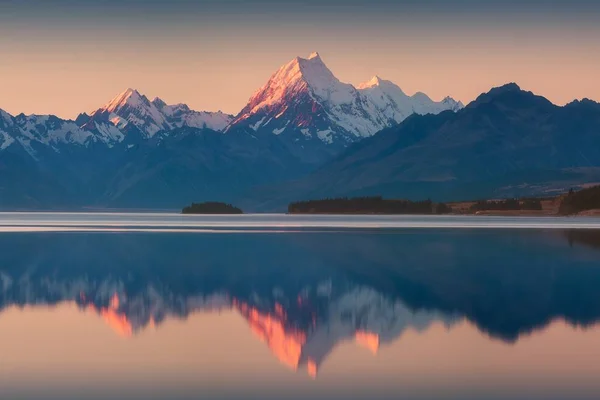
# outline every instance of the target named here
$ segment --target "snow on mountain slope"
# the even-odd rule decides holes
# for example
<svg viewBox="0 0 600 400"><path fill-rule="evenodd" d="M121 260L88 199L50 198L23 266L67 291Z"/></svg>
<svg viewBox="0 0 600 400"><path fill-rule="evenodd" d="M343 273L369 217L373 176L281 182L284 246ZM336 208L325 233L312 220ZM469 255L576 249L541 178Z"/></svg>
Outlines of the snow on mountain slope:
<svg viewBox="0 0 600 400"><path fill-rule="evenodd" d="M133 89L128 89L114 98L109 103L92 113L91 119L96 122L101 121L109 122L120 130L125 130L130 124L136 127L146 138L150 138L159 132L166 132L176 128L184 127L199 128L208 128L219 131L224 129L230 122L233 116L220 112L201 112L192 110L185 104L168 105L158 97L151 101L144 95Z"/></svg>
<svg viewBox="0 0 600 400"><path fill-rule="evenodd" d="M163 114L146 96L142 95L136 90L129 88L111 100L109 103L92 113L92 119L108 115L108 119L116 126L122 129L129 124L134 125L149 138L153 136L160 131L164 131L172 129L170 125Z"/></svg>
<svg viewBox="0 0 600 400"><path fill-rule="evenodd" d="M109 123L105 123L93 121L92 124L94 125L87 124L85 127L89 129L96 134L100 141L108 145L108 147L113 147L117 143L123 142L125 136L123 132L119 129L123 129L127 123L120 120L114 118L110 121L114 124Z"/></svg>
<svg viewBox="0 0 600 400"><path fill-rule="evenodd" d="M152 102L163 114L171 126L179 128L185 126L193 128L207 128L218 131L223 131L232 120L233 116L220 111L216 112L208 112L191 110L188 105L180 103L173 105L168 105L159 98L155 98Z"/></svg>
<svg viewBox="0 0 600 400"><path fill-rule="evenodd" d="M340 82L327 67L317 53L313 53L306 59L297 57L280 68L261 89L255 92L244 109L236 117L227 130L237 126L247 127L255 131L262 130L280 135L290 131L300 131L305 138L317 138L326 143L332 144L341 137L349 142L372 135L380 130L400 122L413 113L437 113L449 109L458 110L463 105L449 98L441 102L435 102L421 92L411 97L404 94L400 88L391 82L376 77L356 88L350 84Z"/></svg>
<svg viewBox="0 0 600 400"><path fill-rule="evenodd" d="M436 114L448 110L457 111L465 107L463 104L447 96L442 102L436 102L420 91L412 96L406 95L399 86L388 80L385 80L375 75L372 79L358 86L358 90L381 110L386 117L393 119L397 123L401 122L413 113L422 114Z"/></svg>
<svg viewBox="0 0 600 400"><path fill-rule="evenodd" d="M90 132L82 129L73 121L63 120L55 116L49 115L32 115L26 116L22 114L15 117L15 124L19 127L21 136L30 140L49 145L61 143L68 143L81 145L85 145L88 140L93 140L94 135Z"/></svg>
<svg viewBox="0 0 600 400"><path fill-rule="evenodd" d="M7 148L13 143L15 142L15 139L5 131L0 128L0 150L3 150Z"/></svg>
<svg viewBox="0 0 600 400"><path fill-rule="evenodd" d="M365 99L352 85L340 82L327 67L317 53L313 53L306 59L297 57L279 69L269 80L266 85L261 88L252 96L247 105L232 122L231 126L248 126L255 131L264 127L276 134L280 134L289 129L301 129L305 137L320 137L325 141L332 140L329 136L320 132L331 132L338 136L343 136L352 141L360 137L368 136L389 125L390 121L378 111L375 105Z"/></svg>
<svg viewBox="0 0 600 400"><path fill-rule="evenodd" d="M158 97L151 101L135 89L129 88L89 115L81 113L76 121L66 120L50 115L21 115L13 117L2 111L0 117L1 147L6 148L17 140L33 154L36 142L59 150L55 145L64 144L87 146L91 143L101 143L111 148L129 138L134 141L149 139L159 133L166 134L171 130L184 127L209 129L226 132L235 127L241 127L247 130L281 136L282 142L293 154L301 159L319 163L349 144L400 122L413 113L424 114L460 109L464 106L449 97L440 102L435 102L421 92L409 97L392 82L375 77L357 88L336 78L316 52L305 58L296 57L273 74L267 83L253 95L246 106L236 117L220 112L201 112L192 110L185 104L169 105Z"/></svg>
<svg viewBox="0 0 600 400"><path fill-rule="evenodd" d="M12 144L15 140L8 133L1 130L0 131L0 150L3 150Z"/></svg>
<svg viewBox="0 0 600 400"><path fill-rule="evenodd" d="M111 148L117 142L122 141L123 133L111 124L105 123L90 123L82 125L75 121L62 119L52 115L28 115L20 114L14 118L5 112L0 110L0 150L7 149L12 143L19 142L34 158L36 153L35 144L47 146L58 152L61 145L73 145L86 147L93 143L102 143Z"/></svg>
<svg viewBox="0 0 600 400"><path fill-rule="evenodd" d="M0 150L3 150L12 144L15 140L9 132L13 130L14 123L11 115L4 111L5 110L0 109Z"/></svg>
<svg viewBox="0 0 600 400"><path fill-rule="evenodd" d="M12 126L13 124L13 117L2 109L0 109L0 127L7 126Z"/></svg>

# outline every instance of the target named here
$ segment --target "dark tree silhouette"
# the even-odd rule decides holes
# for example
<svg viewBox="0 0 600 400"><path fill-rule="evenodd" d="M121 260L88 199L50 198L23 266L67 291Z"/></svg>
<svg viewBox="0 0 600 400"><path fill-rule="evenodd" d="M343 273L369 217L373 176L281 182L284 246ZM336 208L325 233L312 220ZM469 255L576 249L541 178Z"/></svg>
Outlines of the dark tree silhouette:
<svg viewBox="0 0 600 400"><path fill-rule="evenodd" d="M559 209L559 213L565 215L574 214L582 211L594 209L600 209L600 186L596 186L574 192L572 188L568 195L562 200Z"/></svg>
<svg viewBox="0 0 600 400"><path fill-rule="evenodd" d="M450 213L452 209L444 203L434 204L431 200L417 201L384 199L380 196L372 196L374 197L336 198L295 202L288 205L288 213L312 213L335 214L431 214L435 213L440 214Z"/></svg>
<svg viewBox="0 0 600 400"><path fill-rule="evenodd" d="M182 210L182 214L243 214L242 210L230 204L219 202L206 202L202 203L193 203L189 206L184 207Z"/></svg>
<svg viewBox="0 0 600 400"><path fill-rule="evenodd" d="M511 199L492 201L494 200L482 200L477 202L470 207L471 212L495 210L542 210L541 200L536 198L526 198L524 199Z"/></svg>

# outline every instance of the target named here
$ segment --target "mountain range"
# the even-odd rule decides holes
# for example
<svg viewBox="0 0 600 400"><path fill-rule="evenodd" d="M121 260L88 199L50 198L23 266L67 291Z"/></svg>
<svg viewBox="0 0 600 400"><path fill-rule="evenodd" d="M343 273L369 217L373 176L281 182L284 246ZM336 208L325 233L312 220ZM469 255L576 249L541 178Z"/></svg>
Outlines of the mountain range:
<svg viewBox="0 0 600 400"><path fill-rule="evenodd" d="M575 101L562 108L513 84L490 90L466 107L449 96L437 103L421 92L408 96L397 85L376 76L357 87L339 81L315 52L307 58L295 58L275 72L264 86L255 92L238 115L191 110L186 104L167 105L161 98L150 99L133 89L128 89L97 110L79 115L75 120L66 120L50 115L12 115L0 110L0 209L69 209L85 207L146 208L175 209L191 201L214 200L235 202L250 210L283 210L288 201L313 197L366 194L411 198L424 197L446 200L495 195L538 194L600 179L598 149L600 105L590 100Z"/></svg>

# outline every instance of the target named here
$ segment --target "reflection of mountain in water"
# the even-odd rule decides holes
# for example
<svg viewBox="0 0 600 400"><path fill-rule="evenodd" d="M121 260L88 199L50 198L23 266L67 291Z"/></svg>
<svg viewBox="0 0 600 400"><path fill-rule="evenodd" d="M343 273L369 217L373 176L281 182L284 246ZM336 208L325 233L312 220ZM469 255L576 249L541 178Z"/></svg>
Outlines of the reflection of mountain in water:
<svg viewBox="0 0 600 400"><path fill-rule="evenodd" d="M151 282L145 287L138 287L116 277L102 280L83 275L75 279L60 281L50 275L33 276L29 273L13 277L2 271L0 278L3 287L2 306L76 303L82 311L98 314L119 336L130 337L146 328L159 325L169 318L185 318L192 313L231 310L239 312L248 322L250 328L258 338L265 342L273 353L282 363L295 370L303 365L313 377L326 357L339 342L352 339L376 353L381 344L391 342L409 328L423 330L436 319L451 323L453 319L440 314L429 312L414 312L405 307L400 301L391 299L371 288L354 285L342 280L315 281L313 285L305 284L299 289L290 291L272 283L272 290L260 292L250 291L229 292L221 289L179 292L172 290L169 281L160 286ZM194 281L189 281L190 288L194 286Z"/></svg>
<svg viewBox="0 0 600 400"><path fill-rule="evenodd" d="M391 342L399 337L406 329L411 328L421 331L428 327L434 320L440 320L448 324L452 323L453 318L431 312L414 312L405 307L401 302L391 300L371 289L363 287L357 287L339 295L333 294L325 296L328 306L318 315L310 305L316 300L307 295L298 299L298 311L303 309L312 315L312 324L299 326L294 321L294 315L290 314L277 302L274 313L262 312L248 304L234 301L234 304L246 318L255 334L268 344L270 348L280 361L295 370L300 365L305 365L309 374L313 376L326 357L339 342L346 340L354 340L374 353L378 351L380 345Z"/></svg>
<svg viewBox="0 0 600 400"><path fill-rule="evenodd" d="M406 329L424 330L435 320L448 324L464 316L493 337L513 342L522 334L542 328L555 318L563 318L573 325L588 325L600 320L600 252L584 247L570 246L564 235L551 232L515 231L431 231L419 230L385 234L364 233L244 234L211 235L191 234L27 234L0 236L0 307L76 302L82 310L97 313L120 334L130 336L170 318L185 318L192 313L232 309L243 315L254 333L266 343L279 360L294 369L303 366L313 375L339 341L353 340L374 352L383 344L398 339Z"/></svg>

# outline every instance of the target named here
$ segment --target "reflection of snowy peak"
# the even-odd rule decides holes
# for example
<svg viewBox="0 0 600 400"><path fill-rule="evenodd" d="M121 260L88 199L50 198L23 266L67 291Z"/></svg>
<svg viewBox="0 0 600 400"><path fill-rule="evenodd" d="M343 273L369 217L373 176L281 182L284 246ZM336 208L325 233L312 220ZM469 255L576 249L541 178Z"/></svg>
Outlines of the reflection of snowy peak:
<svg viewBox="0 0 600 400"><path fill-rule="evenodd" d="M444 110L462 108L462 104L452 101L437 103L428 98L417 95L410 97L403 94L399 87L387 81L382 81L377 78L356 88L352 85L340 82L327 67L317 53L313 53L306 59L297 57L282 67L270 78L268 82L253 95L246 106L236 117L229 128L240 126L280 135L286 132L299 131L306 137L319 139L329 144L339 139L349 143L362 137L370 136L382 129L401 121L414 112L423 113L438 113Z"/></svg>
<svg viewBox="0 0 600 400"><path fill-rule="evenodd" d="M284 305L286 300L281 303L276 302L271 311L242 302L233 302L237 309L248 321L254 333L267 344L276 357L284 364L295 370L303 364L311 376L316 376L319 367L336 345L343 341L353 340L375 353L381 344L389 343L395 340L410 328L420 332L426 329L435 321L440 321L450 326L457 318L434 312L413 312L402 303L388 298L372 289L365 287L351 287L333 288L329 291L321 289L328 285L321 285L320 288L309 289L298 295L296 304L289 303L287 309Z"/></svg>
<svg viewBox="0 0 600 400"><path fill-rule="evenodd" d="M441 321L447 325L452 324L456 318L447 316L436 312L415 312L407 308L402 302L389 299L372 289L364 287L356 287L332 299L327 310L327 318L316 325L314 329L310 334L302 350L301 364L306 364L309 374L315 374L318 367L337 344L345 340L354 340L359 344L376 353L380 345L391 342L399 338L406 330L411 328L417 331L424 331L435 321Z"/></svg>
<svg viewBox="0 0 600 400"><path fill-rule="evenodd" d="M74 302L85 310L98 312L118 334L128 336L138 333L146 327L159 324L169 318L184 318L195 312L214 311L231 307L231 302L226 294L218 293L183 295L171 291L151 283L133 293L129 293L123 281L110 279L99 281L82 276L78 279L63 281L49 276L31 279L24 275L18 278L14 278L0 271L0 310L13 305L47 305Z"/></svg>
<svg viewBox="0 0 600 400"><path fill-rule="evenodd" d="M32 279L25 274L17 278L0 272L0 310L15 305L40 305L74 303L83 311L97 313L117 334L128 337L139 333L145 328L159 325L170 318L186 318L192 313L231 310L239 312L248 322L253 333L266 343L276 358L293 370L304 364L311 375L316 374L318 368L327 356L339 342L353 339L375 353L381 344L395 340L408 328L424 331L435 319L450 324L454 319L435 313L413 312L400 302L392 300L367 287L341 285L336 287L327 282L312 288L305 288L299 293L284 293L274 289L272 296L246 295L217 291L210 293L175 293L158 283L148 283L132 292L123 281L110 279L99 281L85 277L64 281L48 276Z"/></svg>

